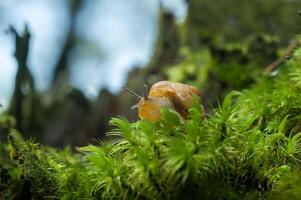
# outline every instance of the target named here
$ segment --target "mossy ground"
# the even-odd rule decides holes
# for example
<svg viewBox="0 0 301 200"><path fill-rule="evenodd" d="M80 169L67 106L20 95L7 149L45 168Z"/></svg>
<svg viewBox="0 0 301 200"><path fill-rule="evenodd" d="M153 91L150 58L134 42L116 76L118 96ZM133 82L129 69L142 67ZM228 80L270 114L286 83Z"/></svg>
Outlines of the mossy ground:
<svg viewBox="0 0 301 200"><path fill-rule="evenodd" d="M9 135L9 145L2 144L4 158L10 156L11 162L2 162L1 179L1 198L10 199L166 199L300 199L301 193L300 186L301 180L301 49L297 49L291 58L278 68L276 75L261 78L254 86L249 89L241 91L234 91L228 94L211 115L204 116L200 104L196 101L195 106L190 109L190 116L188 120L181 121L176 114L163 109L161 121L155 124L142 120L132 123L123 118L114 118L110 122L115 128L108 134L120 136L120 139L114 142L101 142L97 145L91 145L79 148L76 154L68 148L64 150L58 150L48 147L40 146L32 141L26 141L14 130Z"/></svg>

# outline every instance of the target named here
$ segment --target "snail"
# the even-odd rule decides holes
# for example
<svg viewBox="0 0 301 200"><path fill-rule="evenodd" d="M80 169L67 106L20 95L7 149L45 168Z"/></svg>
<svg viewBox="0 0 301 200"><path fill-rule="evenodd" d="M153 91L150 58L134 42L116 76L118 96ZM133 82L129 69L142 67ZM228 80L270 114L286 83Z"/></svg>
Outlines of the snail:
<svg viewBox="0 0 301 200"><path fill-rule="evenodd" d="M143 97L139 95L133 91L127 88L123 87L123 89L129 92L141 100L135 105L131 108L138 108L138 115L140 119L146 119L152 122L156 122L160 120L160 112L162 108L167 108L172 111L176 111L180 116L186 119L188 115L188 109L192 107L193 101L193 96L195 95L199 96L199 93L196 87L189 85L181 83L166 81L160 81L152 85L148 93L146 85L143 87L145 88Z"/></svg>

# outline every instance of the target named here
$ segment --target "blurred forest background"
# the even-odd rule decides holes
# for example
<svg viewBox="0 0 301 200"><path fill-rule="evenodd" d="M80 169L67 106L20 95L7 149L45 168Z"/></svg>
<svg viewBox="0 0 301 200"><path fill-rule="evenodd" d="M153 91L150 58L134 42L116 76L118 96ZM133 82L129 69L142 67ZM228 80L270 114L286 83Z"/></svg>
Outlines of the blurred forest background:
<svg viewBox="0 0 301 200"><path fill-rule="evenodd" d="M207 0L99 0L95 1L73 0L60 1L16 0L0 0L0 70L0 100L3 105L2 112L8 114L1 117L1 138L7 130L14 126L26 137L33 137L43 144L56 146L75 145L82 145L93 142L93 139L103 138L109 129L108 122L111 117L121 115L133 121L137 119L136 111L129 108L138 101L132 96L120 90L123 85L141 94L144 83L151 84L160 80L171 80L195 85L201 91L205 108L209 112L225 94L234 89L243 89L252 86L268 66L284 54L285 49L292 43L294 36L301 32L300 19L301 2L297 0L222 0L218 2Z"/></svg>

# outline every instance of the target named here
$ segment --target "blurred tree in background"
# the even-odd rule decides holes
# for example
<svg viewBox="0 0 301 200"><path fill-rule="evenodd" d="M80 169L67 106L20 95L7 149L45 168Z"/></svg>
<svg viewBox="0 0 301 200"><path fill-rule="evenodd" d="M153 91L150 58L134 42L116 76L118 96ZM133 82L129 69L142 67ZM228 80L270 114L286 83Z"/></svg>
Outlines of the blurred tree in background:
<svg viewBox="0 0 301 200"><path fill-rule="evenodd" d="M34 80L31 74L27 65L28 51L29 53L30 34L27 26L26 26L23 34L19 35L15 29L12 26L8 31L12 33L15 39L15 51L14 55L18 63L18 69L16 75L15 83L15 87L8 112L11 115L15 117L16 121L16 128L23 131L25 135L38 137L39 132L41 132L42 107L41 106L40 98L36 90Z"/></svg>

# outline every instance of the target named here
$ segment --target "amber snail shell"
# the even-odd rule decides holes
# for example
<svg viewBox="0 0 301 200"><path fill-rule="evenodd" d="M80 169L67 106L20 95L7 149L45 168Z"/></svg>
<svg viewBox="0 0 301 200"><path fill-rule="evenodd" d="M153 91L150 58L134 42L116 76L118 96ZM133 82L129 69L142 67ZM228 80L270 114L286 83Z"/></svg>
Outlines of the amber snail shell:
<svg viewBox="0 0 301 200"><path fill-rule="evenodd" d="M152 85L147 95L146 91L144 97L138 95L132 91L126 88L122 88L139 97L140 99L139 103L132 107L133 108L138 107L138 115L140 119L146 119L153 122L156 122L160 120L160 112L163 107L167 108L171 110L175 111L180 114L180 117L187 118L188 113L188 109L192 107L193 101L193 96L196 95L200 96L200 94L196 87L186 84L168 81L160 81Z"/></svg>

